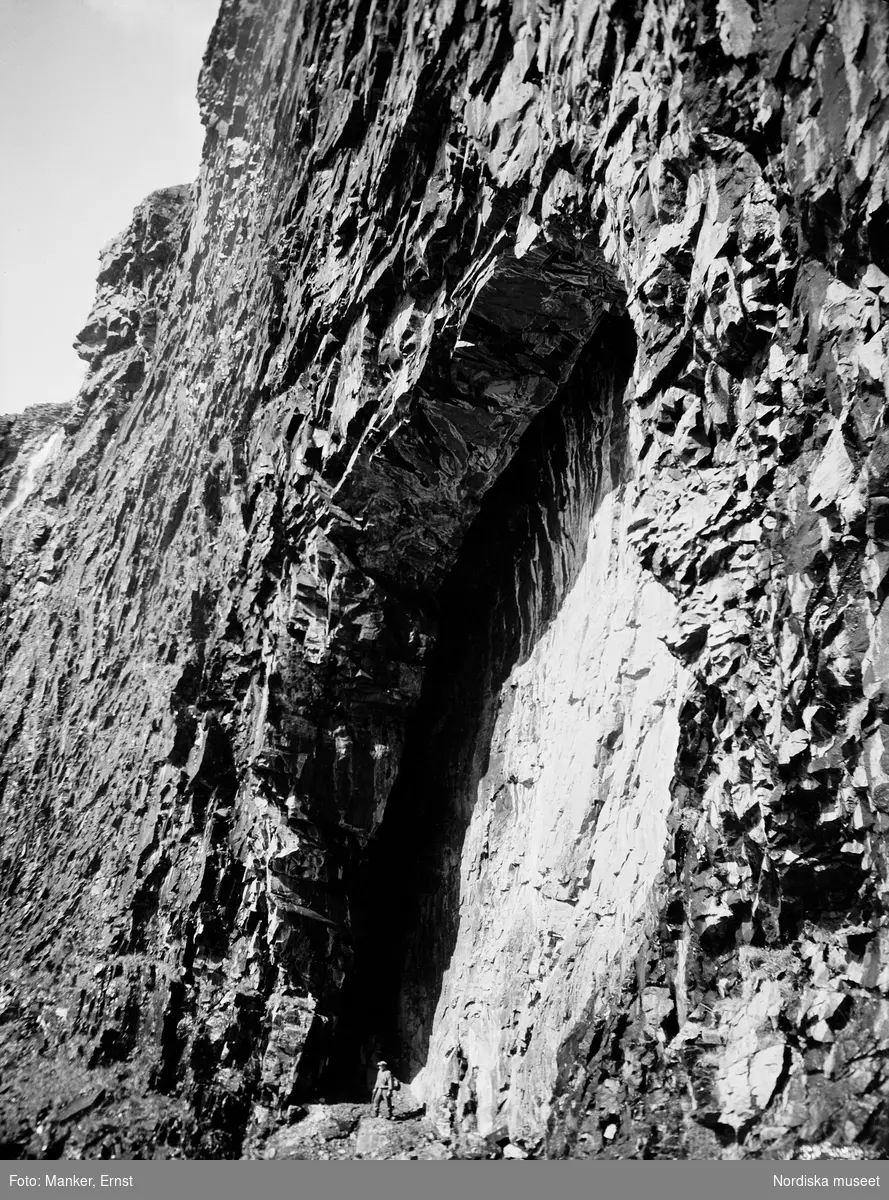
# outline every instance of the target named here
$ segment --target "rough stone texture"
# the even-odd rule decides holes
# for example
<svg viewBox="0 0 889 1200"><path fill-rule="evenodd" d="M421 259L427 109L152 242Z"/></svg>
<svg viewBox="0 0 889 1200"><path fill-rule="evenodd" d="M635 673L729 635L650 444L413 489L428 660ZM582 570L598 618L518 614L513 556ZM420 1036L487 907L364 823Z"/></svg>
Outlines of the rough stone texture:
<svg viewBox="0 0 889 1200"><path fill-rule="evenodd" d="M198 88L208 136L198 185L154 194L103 257L96 307L79 339L90 370L44 477L4 521L0 721L3 1139L8 1154L236 1154L257 1144L290 1105L400 1033L418 1092L465 1155L493 1142L517 1153L724 1156L886 1152L889 1030L885 571L889 562L889 455L885 425L889 284L889 15L880 0L563 0L331 3L224 0Z"/></svg>
<svg viewBox="0 0 889 1200"><path fill-rule="evenodd" d="M673 628L674 604L661 585L644 578L626 537L633 507L614 504L613 493L602 504L589 528L584 565L548 630L527 630L533 648L509 673L492 699L500 700L483 753L476 749L466 778L435 764L440 789L465 811L469 823L453 857L460 868L457 946L449 960L429 1047L418 1045L422 1094L434 1102L456 1082L455 1108L471 1107L480 1130L486 1134L505 1123L513 1134L533 1136L545 1122L554 1088L558 1048L569 1023L591 995L603 996L613 972L623 977L634 954L633 927L647 911L653 885L663 859L671 801L670 775L663 767L677 758L680 707L690 679L662 642ZM434 929L449 926L435 906L418 932L418 952L433 943ZM415 972L425 983L430 970Z"/></svg>
<svg viewBox="0 0 889 1200"><path fill-rule="evenodd" d="M49 461L61 443L60 426L70 410L67 404L43 404L29 407L20 413L0 417L0 519L19 508L34 488L39 473Z"/></svg>

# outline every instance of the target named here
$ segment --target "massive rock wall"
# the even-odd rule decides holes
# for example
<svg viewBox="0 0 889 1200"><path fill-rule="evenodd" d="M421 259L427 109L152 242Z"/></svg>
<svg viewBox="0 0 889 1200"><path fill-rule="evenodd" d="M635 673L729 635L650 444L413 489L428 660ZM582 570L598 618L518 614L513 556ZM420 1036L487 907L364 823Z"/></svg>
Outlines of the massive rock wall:
<svg viewBox="0 0 889 1200"><path fill-rule="evenodd" d="M503 1125L539 1153L789 1154L818 1141L884 1146L888 998L885 898L884 600L889 179L889 18L880 0L696 0L334 3L224 0L199 83L207 140L198 184L152 195L104 257L96 307L79 340L91 370L38 487L3 519L2 825L4 1136L12 1153L232 1153L375 1037L397 1024L426 1100L466 1143ZM479 662L477 727L453 719L434 645L449 638L475 530L521 500L505 471L580 387L598 420L547 426L567 457L526 511L549 514L533 546L516 544L515 588L479 598L471 630L511 630L520 648ZM441 771L417 824L444 859L402 881L385 873L425 746ZM397 943L373 1031L356 1018L355 989L374 964L379 905ZM434 916L453 960L418 950L417 929ZM434 879L416 922L398 894Z"/></svg>

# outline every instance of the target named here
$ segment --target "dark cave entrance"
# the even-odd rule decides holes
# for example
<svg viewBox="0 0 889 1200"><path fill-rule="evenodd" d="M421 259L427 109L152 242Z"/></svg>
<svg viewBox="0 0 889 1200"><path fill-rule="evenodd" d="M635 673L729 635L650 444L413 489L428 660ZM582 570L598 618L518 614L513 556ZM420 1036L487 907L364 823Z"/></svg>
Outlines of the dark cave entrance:
<svg viewBox="0 0 889 1200"><path fill-rule="evenodd" d="M589 526L598 503L624 480L626 429L625 391L637 351L632 325L625 313L606 314L554 401L531 423L509 465L491 488L465 538L456 563L437 597L439 636L427 667L420 702L409 727L405 753L381 829L356 871L350 886L356 945L355 968L343 991L324 1094L367 1094L377 1056L385 1057L402 1079L408 1079L423 1065L443 974L454 949L458 931L460 851L475 801L475 783L485 768L502 685L516 664L523 662L558 612L584 563Z"/></svg>

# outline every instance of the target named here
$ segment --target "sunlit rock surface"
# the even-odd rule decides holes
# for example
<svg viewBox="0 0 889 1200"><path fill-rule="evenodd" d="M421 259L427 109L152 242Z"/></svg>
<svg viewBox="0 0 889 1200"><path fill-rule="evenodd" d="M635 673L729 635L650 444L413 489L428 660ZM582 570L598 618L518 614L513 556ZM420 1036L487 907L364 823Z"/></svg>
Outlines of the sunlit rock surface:
<svg viewBox="0 0 889 1200"><path fill-rule="evenodd" d="M888 1152L889 932L886 903L889 440L885 426L889 285L889 14L881 0L692 0L350 4L224 0L198 87L207 136L198 183L153 193L103 255L95 307L77 341L90 371L52 449L19 492L38 447L3 452L0 805L2 1143L7 1155L240 1155L278 1137L293 1104L338 1088L353 1102L381 1050L423 1098L447 1154L738 1156Z"/></svg>
<svg viewBox="0 0 889 1200"><path fill-rule="evenodd" d="M589 529L584 566L549 629L504 680L486 758L453 787L454 798L470 816L463 844L452 847L460 868L457 944L445 974L420 1087L430 1103L447 1096L456 1082L455 1107L474 1106L480 1131L487 1134L506 1124L513 1133L534 1134L545 1124L554 1090L558 1046L592 995L614 1001L613 988L630 968L644 936L652 887L663 862L672 780L664 765L675 760L679 733L678 709L690 679L659 639L672 628L673 601L660 585L643 577L625 534L633 512L608 496Z"/></svg>
<svg viewBox="0 0 889 1200"><path fill-rule="evenodd" d="M47 404L28 407L23 412L0 417L0 518L13 512L22 505L35 487L40 473L52 459L62 442L60 427L69 410L69 406Z"/></svg>

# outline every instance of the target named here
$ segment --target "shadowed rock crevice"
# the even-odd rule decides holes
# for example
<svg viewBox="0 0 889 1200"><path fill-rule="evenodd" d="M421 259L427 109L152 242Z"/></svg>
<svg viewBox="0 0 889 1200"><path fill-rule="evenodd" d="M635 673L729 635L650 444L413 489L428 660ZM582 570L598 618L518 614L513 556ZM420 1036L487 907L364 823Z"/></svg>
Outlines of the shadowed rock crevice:
<svg viewBox="0 0 889 1200"><path fill-rule="evenodd" d="M589 526L602 497L622 484L626 468L626 387L635 358L635 339L628 319L618 311L604 318L556 398L531 424L513 458L486 496L437 599L438 640L428 667L418 710L410 725L403 764L389 800L383 823L354 883L358 954L353 981L344 996L342 1026L331 1059L331 1081L346 1090L357 1081L361 1087L375 1055L383 1051L410 1078L424 1065L443 972L453 952L459 921L459 872L464 834L475 805L479 779L489 770L493 721L510 697L502 688L515 667L524 663L561 608L585 561ZM496 820L509 822L508 804L500 798Z"/></svg>

